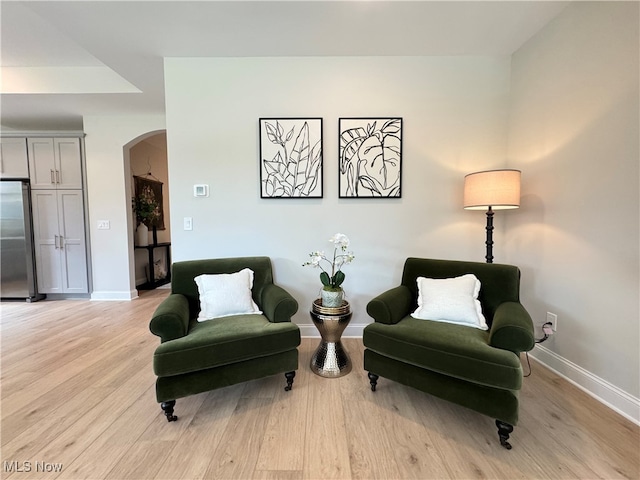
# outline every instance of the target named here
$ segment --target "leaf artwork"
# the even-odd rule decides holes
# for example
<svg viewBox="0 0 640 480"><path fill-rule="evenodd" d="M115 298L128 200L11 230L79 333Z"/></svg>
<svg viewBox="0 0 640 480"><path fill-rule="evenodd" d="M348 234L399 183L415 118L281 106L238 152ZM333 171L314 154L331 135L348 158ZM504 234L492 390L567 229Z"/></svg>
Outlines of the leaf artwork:
<svg viewBox="0 0 640 480"><path fill-rule="evenodd" d="M402 118L391 118L389 119L340 119L340 149L339 153L340 181L340 197L401 197L401 140Z"/></svg>
<svg viewBox="0 0 640 480"><path fill-rule="evenodd" d="M262 197L273 198L322 198L321 174L322 170L322 126L321 119L260 119L261 129L264 125L265 136L261 136L261 169Z"/></svg>

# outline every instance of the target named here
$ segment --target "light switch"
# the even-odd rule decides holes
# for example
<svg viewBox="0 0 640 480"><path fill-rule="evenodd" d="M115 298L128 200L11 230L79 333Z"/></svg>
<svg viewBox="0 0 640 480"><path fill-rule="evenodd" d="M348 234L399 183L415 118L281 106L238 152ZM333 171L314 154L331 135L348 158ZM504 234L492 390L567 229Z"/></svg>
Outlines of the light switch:
<svg viewBox="0 0 640 480"><path fill-rule="evenodd" d="M184 230L193 230L192 217L184 217L184 221L183 219L184 225Z"/></svg>
<svg viewBox="0 0 640 480"><path fill-rule="evenodd" d="M108 220L101 220L97 222L97 229L104 230L109 230L110 228L110 221Z"/></svg>

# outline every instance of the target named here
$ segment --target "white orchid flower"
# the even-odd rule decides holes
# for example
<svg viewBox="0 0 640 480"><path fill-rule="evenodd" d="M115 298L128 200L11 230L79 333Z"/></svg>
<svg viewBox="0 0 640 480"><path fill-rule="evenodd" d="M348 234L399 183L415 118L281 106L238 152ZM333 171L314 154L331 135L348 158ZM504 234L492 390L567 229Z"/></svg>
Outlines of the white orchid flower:
<svg viewBox="0 0 640 480"><path fill-rule="evenodd" d="M328 240L335 245L340 245L343 251L348 247L350 242L347 236L343 234L339 233L334 234L332 238Z"/></svg>
<svg viewBox="0 0 640 480"><path fill-rule="evenodd" d="M320 265L320 261L326 258L323 251L316 251L309 254L310 260L304 263L303 262L303 266L308 266L319 267Z"/></svg>

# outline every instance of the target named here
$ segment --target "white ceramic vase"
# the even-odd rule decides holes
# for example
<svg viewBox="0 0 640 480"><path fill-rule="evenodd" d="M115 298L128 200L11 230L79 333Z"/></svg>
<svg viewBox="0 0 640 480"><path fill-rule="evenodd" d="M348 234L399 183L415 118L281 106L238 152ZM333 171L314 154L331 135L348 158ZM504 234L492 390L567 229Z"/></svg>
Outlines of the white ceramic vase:
<svg viewBox="0 0 640 480"><path fill-rule="evenodd" d="M148 246L149 242L148 233L148 228L144 223L140 223L142 224L139 224L136 230L136 245L139 246Z"/></svg>

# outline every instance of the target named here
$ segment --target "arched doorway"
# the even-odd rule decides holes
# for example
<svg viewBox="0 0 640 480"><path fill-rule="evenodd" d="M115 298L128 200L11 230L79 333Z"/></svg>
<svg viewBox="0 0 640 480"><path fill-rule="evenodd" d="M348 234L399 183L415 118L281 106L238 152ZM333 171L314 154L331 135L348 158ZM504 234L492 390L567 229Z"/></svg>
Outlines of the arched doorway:
<svg viewBox="0 0 640 480"><path fill-rule="evenodd" d="M160 200L161 224L157 226L155 238L150 228L148 236L148 246L142 245L136 238L135 232L138 225L138 218L133 207L129 227L132 231L134 240L133 258L131 275L135 286L140 291L156 288L161 288L167 284L166 280L170 265L170 245L171 239L169 201L169 187L167 154L166 131L147 133L125 147L125 161L128 160L129 168L127 191L134 207L136 195L140 196L141 189L151 186ZM161 246L154 248L154 239L156 244Z"/></svg>

